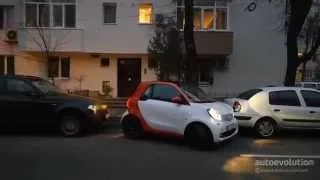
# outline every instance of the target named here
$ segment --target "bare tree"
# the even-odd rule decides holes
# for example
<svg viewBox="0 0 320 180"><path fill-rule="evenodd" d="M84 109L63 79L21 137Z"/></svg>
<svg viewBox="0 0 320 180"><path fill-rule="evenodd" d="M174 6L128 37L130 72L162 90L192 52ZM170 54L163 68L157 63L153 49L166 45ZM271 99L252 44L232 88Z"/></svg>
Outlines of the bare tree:
<svg viewBox="0 0 320 180"><path fill-rule="evenodd" d="M306 67L307 62L311 60L315 60L318 54L316 53L319 51L320 43L320 12L318 11L314 13L313 13L308 17L300 34L299 39L300 40L303 47L302 55L297 58L299 58L300 66L302 62L302 81L306 80L305 79Z"/></svg>
<svg viewBox="0 0 320 180"><path fill-rule="evenodd" d="M286 34L287 56L287 63L286 74L284 84L286 86L294 86L295 82L296 74L297 69L299 65L310 60L316 53L319 46L317 41L312 40L313 43L312 48L309 46L307 51L303 52L302 56L298 56L298 41L300 38L301 33L303 33L304 27L308 27L307 22L308 17L313 5L317 5L316 11L319 11L319 4L314 0L256 0L248 5L249 11L253 11L257 5L257 1L265 1L272 2L276 1L281 2L285 2L285 30Z"/></svg>

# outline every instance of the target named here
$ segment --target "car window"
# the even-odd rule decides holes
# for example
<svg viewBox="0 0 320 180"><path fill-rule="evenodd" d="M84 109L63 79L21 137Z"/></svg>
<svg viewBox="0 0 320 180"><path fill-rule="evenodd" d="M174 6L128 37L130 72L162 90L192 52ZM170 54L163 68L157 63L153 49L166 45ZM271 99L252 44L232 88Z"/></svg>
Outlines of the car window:
<svg viewBox="0 0 320 180"><path fill-rule="evenodd" d="M142 98L146 98L147 99L151 98L152 92L152 86L149 86L145 91L142 96Z"/></svg>
<svg viewBox="0 0 320 180"><path fill-rule="evenodd" d="M304 86L306 88L317 88L316 84L312 83L305 83Z"/></svg>
<svg viewBox="0 0 320 180"><path fill-rule="evenodd" d="M292 90L286 90L282 91L274 91L269 93L269 101L270 105L275 105L292 106L301 106L301 104L298 97L296 92Z"/></svg>
<svg viewBox="0 0 320 180"><path fill-rule="evenodd" d="M0 78L0 94L4 93L5 91L5 82L4 78Z"/></svg>
<svg viewBox="0 0 320 180"><path fill-rule="evenodd" d="M306 103L306 106L311 107L320 107L320 94L319 92L304 90L303 91L302 89L301 94L303 97Z"/></svg>
<svg viewBox="0 0 320 180"><path fill-rule="evenodd" d="M156 99L166 101L171 102L172 98L180 95L176 88L172 87L174 86L158 84L153 86L152 99Z"/></svg>
<svg viewBox="0 0 320 180"><path fill-rule="evenodd" d="M246 91L245 91L241 93L236 97L240 99L248 100L253 96L258 93L262 91L262 89L251 89Z"/></svg>
<svg viewBox="0 0 320 180"><path fill-rule="evenodd" d="M7 82L7 88L9 93L25 93L34 92L34 88L30 85L25 82L26 81L15 79L8 79Z"/></svg>

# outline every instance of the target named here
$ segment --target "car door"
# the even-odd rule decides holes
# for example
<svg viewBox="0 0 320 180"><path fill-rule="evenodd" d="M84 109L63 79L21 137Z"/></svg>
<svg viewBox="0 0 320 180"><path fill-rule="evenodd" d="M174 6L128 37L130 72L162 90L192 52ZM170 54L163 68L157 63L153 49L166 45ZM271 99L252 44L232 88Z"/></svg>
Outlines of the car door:
<svg viewBox="0 0 320 180"><path fill-rule="evenodd" d="M269 92L269 104L271 108L271 113L273 118L276 119L280 126L288 127L292 127L301 126L301 121L304 117L304 110L301 104L301 102L295 90L280 90L276 91L273 91Z"/></svg>
<svg viewBox="0 0 320 180"><path fill-rule="evenodd" d="M34 97L31 95L36 94L36 90L32 85L28 84L26 80L15 78L7 78L6 83L7 91L6 98L5 102L8 110L8 112L12 118L12 124L17 125L22 125L35 124L38 118L38 116L41 112L41 109L36 108L38 107Z"/></svg>
<svg viewBox="0 0 320 180"><path fill-rule="evenodd" d="M150 127L154 129L164 131L176 133L180 133L183 126L188 117L188 105L183 105L174 103L171 101L173 97L179 96L181 95L177 89L173 86L165 84L156 84L149 87L146 91L142 97L142 99L138 102L140 110L145 120Z"/></svg>
<svg viewBox="0 0 320 180"><path fill-rule="evenodd" d="M301 90L300 93L303 99L304 103L304 113L305 117L303 123L307 126L311 128L316 127L314 128L319 128L320 126L320 93L319 91L307 90Z"/></svg>
<svg viewBox="0 0 320 180"><path fill-rule="evenodd" d="M7 101L8 97L7 96L5 83L5 79L4 77L0 77L0 117L1 115L0 122L0 126L3 127L3 125L7 125L10 124L10 120L11 118L9 112L8 106L7 105Z"/></svg>

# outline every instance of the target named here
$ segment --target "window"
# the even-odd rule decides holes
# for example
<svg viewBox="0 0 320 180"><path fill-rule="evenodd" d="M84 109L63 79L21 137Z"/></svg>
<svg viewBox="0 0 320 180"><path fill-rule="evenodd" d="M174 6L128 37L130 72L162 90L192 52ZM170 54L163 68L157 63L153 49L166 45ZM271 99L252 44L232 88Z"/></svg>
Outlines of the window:
<svg viewBox="0 0 320 180"><path fill-rule="evenodd" d="M229 12L227 0L204 0L206 1L200 0L199 0L194 1L194 21L193 19L194 27L195 31L200 30L208 31L223 30L228 30L228 12ZM179 28L183 30L184 20L184 4L183 0L178 0L177 3L177 23Z"/></svg>
<svg viewBox="0 0 320 180"><path fill-rule="evenodd" d="M25 0L25 27L59 27L72 28L76 27L76 0Z"/></svg>
<svg viewBox="0 0 320 180"><path fill-rule="evenodd" d="M101 58L100 61L100 66L103 67L108 67L110 63L110 59L108 58Z"/></svg>
<svg viewBox="0 0 320 180"><path fill-rule="evenodd" d="M275 105L292 106L299 106L301 105L298 97L295 91L291 90L287 90L283 91L274 91L269 93L269 102L271 105Z"/></svg>
<svg viewBox="0 0 320 180"><path fill-rule="evenodd" d="M20 93L18 94L22 93L25 93L34 92L34 88L32 86L21 80L15 79L8 79L7 82L7 88L9 93L14 93L12 94Z"/></svg>
<svg viewBox="0 0 320 180"><path fill-rule="evenodd" d="M10 75L14 75L15 73L15 57L13 56L6 56L0 55L0 75L6 74Z"/></svg>
<svg viewBox="0 0 320 180"><path fill-rule="evenodd" d="M3 29L4 27L4 8L0 6L0 29Z"/></svg>
<svg viewBox="0 0 320 180"><path fill-rule="evenodd" d="M63 58L57 57L50 57L48 63L48 76L51 78L58 78L60 77L65 78L69 78L70 76L70 58L68 57L61 57Z"/></svg>
<svg viewBox="0 0 320 180"><path fill-rule="evenodd" d="M173 87L169 85L155 85L153 86L152 99L154 99L161 100L171 102L172 98L180 95L176 88Z"/></svg>
<svg viewBox="0 0 320 180"><path fill-rule="evenodd" d="M138 12L139 14L139 23L142 24L150 24L152 23L152 19L153 9L152 4L141 4L140 3Z"/></svg>
<svg viewBox="0 0 320 180"><path fill-rule="evenodd" d="M115 24L116 22L116 14L117 4L115 3L105 3L103 4L104 22L106 24Z"/></svg>
<svg viewBox="0 0 320 180"><path fill-rule="evenodd" d="M306 106L311 107L320 107L320 94L319 92L304 90L302 90L301 93L305 101L306 105Z"/></svg>
<svg viewBox="0 0 320 180"><path fill-rule="evenodd" d="M149 86L145 91L141 97L143 99L148 99L152 97L152 90L153 86Z"/></svg>
<svg viewBox="0 0 320 180"><path fill-rule="evenodd" d="M213 66L211 61L209 60L211 59L206 59L202 60L202 58L200 61L200 58L198 62L199 66L199 81L202 85L202 83L208 84L206 83L211 83L211 82L213 78L212 68Z"/></svg>
<svg viewBox="0 0 320 180"><path fill-rule="evenodd" d="M68 57L64 57L66 58L61 58L61 77L66 78L70 77L70 58Z"/></svg>
<svg viewBox="0 0 320 180"><path fill-rule="evenodd" d="M241 93L237 96L237 98L245 100L248 100L253 96L258 93L262 91L261 89L251 89L246 91L245 91Z"/></svg>

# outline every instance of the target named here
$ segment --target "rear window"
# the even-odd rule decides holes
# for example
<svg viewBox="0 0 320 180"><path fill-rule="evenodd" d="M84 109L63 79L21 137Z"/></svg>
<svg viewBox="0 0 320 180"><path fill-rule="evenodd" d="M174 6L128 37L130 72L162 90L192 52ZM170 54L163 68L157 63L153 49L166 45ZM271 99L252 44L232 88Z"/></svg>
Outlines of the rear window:
<svg viewBox="0 0 320 180"><path fill-rule="evenodd" d="M284 90L282 91L274 91L269 93L269 101L270 105L274 105L291 106L300 106L301 104L296 92L292 90Z"/></svg>
<svg viewBox="0 0 320 180"><path fill-rule="evenodd" d="M248 90L239 94L237 97L237 98L241 99L248 100L253 96L258 93L262 91L262 89L251 89L249 90Z"/></svg>

